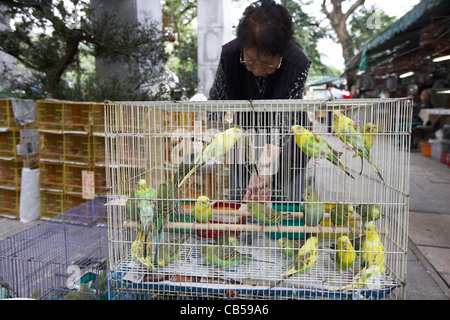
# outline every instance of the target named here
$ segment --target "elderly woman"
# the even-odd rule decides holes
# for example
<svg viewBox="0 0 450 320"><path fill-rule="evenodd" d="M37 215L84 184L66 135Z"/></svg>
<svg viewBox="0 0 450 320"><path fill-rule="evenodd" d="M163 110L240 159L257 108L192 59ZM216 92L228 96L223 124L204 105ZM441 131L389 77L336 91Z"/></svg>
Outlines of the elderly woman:
<svg viewBox="0 0 450 320"><path fill-rule="evenodd" d="M311 62L293 40L293 25L291 16L285 7L270 0L254 2L246 8L237 28L237 38L223 46L219 63L214 82L210 92L209 100L301 99ZM295 145L293 138L284 146L282 136L288 134L289 129L293 124L308 125L306 112L238 112L233 115L233 123L238 124L247 129L255 130L259 135L267 138L258 165L261 174L251 176L243 166L233 165L230 173L231 189L231 199L242 200L298 200L302 191L287 188L286 177L290 177L289 187L296 183L297 189L302 182L299 168L293 168L292 164L299 166L306 163L306 158ZM281 159L280 170L267 170ZM285 171L290 167L291 171Z"/></svg>

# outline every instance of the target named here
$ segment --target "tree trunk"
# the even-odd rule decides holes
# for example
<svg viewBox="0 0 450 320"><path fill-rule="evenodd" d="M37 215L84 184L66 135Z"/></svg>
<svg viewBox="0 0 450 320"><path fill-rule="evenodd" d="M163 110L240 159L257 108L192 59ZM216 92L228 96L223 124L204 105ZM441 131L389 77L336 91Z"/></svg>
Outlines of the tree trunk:
<svg viewBox="0 0 450 320"><path fill-rule="evenodd" d="M76 55L77 55L80 41L79 37L71 37L65 42L67 44L65 53L58 61L55 65L48 79L48 90L50 94L51 94L53 98L61 98L61 94L59 90L59 86L61 81L61 78L68 66L73 62Z"/></svg>
<svg viewBox="0 0 450 320"><path fill-rule="evenodd" d="M348 62L354 55L354 48L352 39L349 34L347 28L346 23L350 15L360 6L364 4L365 0L356 0L350 7L347 12L343 13L342 10L342 3L346 0L331 0L332 6L333 4L333 8L330 12L326 7L327 0L323 0L322 7L322 11L324 12L332 27L336 33L342 47L342 52L345 62Z"/></svg>

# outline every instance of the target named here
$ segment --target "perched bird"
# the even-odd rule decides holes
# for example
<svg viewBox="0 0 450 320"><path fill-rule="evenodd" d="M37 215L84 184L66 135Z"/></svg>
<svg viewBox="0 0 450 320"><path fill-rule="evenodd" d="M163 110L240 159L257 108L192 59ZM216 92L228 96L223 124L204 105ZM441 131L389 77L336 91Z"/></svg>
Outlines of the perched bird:
<svg viewBox="0 0 450 320"><path fill-rule="evenodd" d="M156 200L154 200L155 204L155 213L149 237L151 234L152 241L155 245L155 256L157 256L159 244L160 244L164 229L168 222L171 216L175 221L177 218L177 205L179 197L178 190L172 181L169 180L162 183L158 186Z"/></svg>
<svg viewBox="0 0 450 320"><path fill-rule="evenodd" d="M331 209L330 214L330 218L333 225L338 226L347 226L348 224L349 217L353 214L355 210L352 204L338 204L333 208Z"/></svg>
<svg viewBox="0 0 450 320"><path fill-rule="evenodd" d="M369 152L374 142L375 135L373 135L377 133L377 126L369 122L370 123L366 123L361 130L361 132L363 135L365 142L365 147Z"/></svg>
<svg viewBox="0 0 450 320"><path fill-rule="evenodd" d="M144 256L145 246L145 236L142 231L138 230L137 235L135 240L132 244L131 249L131 255L133 260L138 262L141 258L142 260Z"/></svg>
<svg viewBox="0 0 450 320"><path fill-rule="evenodd" d="M157 193L155 210L156 212L156 216L155 227L159 236L164 228L168 221L170 216L175 214L176 207L176 203L179 198L178 190L172 181L168 180L158 186Z"/></svg>
<svg viewBox="0 0 450 320"><path fill-rule="evenodd" d="M247 158L256 170L256 164L252 158L252 145L244 129L238 126L233 126L228 129L217 134L211 141L203 147L201 153L194 159L194 165L184 177L178 185L180 188L186 181L197 169L199 167L207 162L224 154L233 148L240 139L240 145L244 147L245 153Z"/></svg>
<svg viewBox="0 0 450 320"><path fill-rule="evenodd" d="M339 111L334 111L334 119L333 130L343 142L355 152L361 159L361 175L363 168L363 157L367 160L382 181L384 181L378 169L375 165L372 159L369 151L365 145L365 141L362 135L359 131L357 126L353 120L349 118L344 115Z"/></svg>
<svg viewBox="0 0 450 320"><path fill-rule="evenodd" d="M141 199L140 201L139 199L139 218L141 227L143 232L146 234L151 230L155 215L155 205L154 201Z"/></svg>
<svg viewBox="0 0 450 320"><path fill-rule="evenodd" d="M342 236L337 239L336 246L336 252L330 255L332 260L336 263L337 267L341 270L346 270L353 267L357 256L355 251L350 240L347 236Z"/></svg>
<svg viewBox="0 0 450 320"><path fill-rule="evenodd" d="M132 198L128 198L126 202L126 219L128 219L134 221L139 221L139 203L137 199Z"/></svg>
<svg viewBox="0 0 450 320"><path fill-rule="evenodd" d="M317 135L301 126L295 124L291 129L295 137L296 144L306 155L316 159L325 159L329 161L333 164L337 166L352 178L354 178L347 169L339 160L341 154L332 148L325 139L318 135Z"/></svg>
<svg viewBox="0 0 450 320"><path fill-rule="evenodd" d="M364 232L365 238L361 245L361 258L360 265L361 269L366 268L373 265L378 265L384 272L385 258L385 248L381 242L374 223L370 222L365 224L364 228Z"/></svg>
<svg viewBox="0 0 450 320"><path fill-rule="evenodd" d="M305 244L301 247L294 259L292 263L288 268L282 275L283 280L284 279L288 278L294 274L299 273L305 273L310 271L310 269L314 267L317 261L318 245L318 237L312 236L306 240Z"/></svg>
<svg viewBox="0 0 450 320"><path fill-rule="evenodd" d="M179 256L179 252L182 244L190 237L190 233L180 234L179 238L174 240L173 243L165 243L159 246L159 249L157 255L157 262L158 266L162 267L165 266L171 262L177 260Z"/></svg>
<svg viewBox="0 0 450 320"><path fill-rule="evenodd" d="M199 196L195 204L194 208L192 212L194 214L196 221L202 222L206 222L210 220L211 219L213 215L212 208L209 197L205 196Z"/></svg>
<svg viewBox="0 0 450 320"><path fill-rule="evenodd" d="M376 228L373 222L365 223L364 230L364 238L362 239L360 255L360 271L353 279L351 284L333 289L334 290L341 290L345 291L361 287L366 284L368 280L377 274L384 274L385 270L385 249L379 238Z"/></svg>
<svg viewBox="0 0 450 320"><path fill-rule="evenodd" d="M375 221L379 219L382 213L381 205L377 204L362 204L357 210L363 222L366 223L370 221Z"/></svg>
<svg viewBox="0 0 450 320"><path fill-rule="evenodd" d="M325 212L325 204L321 202L318 194L315 190L311 188L307 188L304 192L303 197L306 202L303 206L302 209L304 215L304 219L305 225L312 226L320 226L319 224L322 219Z"/></svg>
<svg viewBox="0 0 450 320"><path fill-rule="evenodd" d="M243 262L258 261L254 259L248 254L242 254L236 250L232 247L228 246L202 246L201 252L205 260L211 263L220 267L226 267L235 266ZM264 260L259 262L265 262Z"/></svg>
<svg viewBox="0 0 450 320"><path fill-rule="evenodd" d="M280 248L282 248L282 253L288 256L293 257L297 254L298 250L302 247L305 242L304 240L296 240L285 238L281 238L277 240L277 242Z"/></svg>
<svg viewBox="0 0 450 320"><path fill-rule="evenodd" d="M139 261L143 264L143 265L147 267L148 269L155 270L155 268L152 262L152 250L153 246L152 244L151 237L149 236L147 236L146 243L146 252L145 250L146 255L144 259Z"/></svg>
<svg viewBox="0 0 450 320"><path fill-rule="evenodd" d="M154 199L157 195L157 190L154 189L148 186L147 187L147 183L145 179L140 179L137 184L135 191L135 197L139 199Z"/></svg>
<svg viewBox="0 0 450 320"><path fill-rule="evenodd" d="M281 221L282 215L282 213L265 205L255 202L251 202L247 203L247 208L254 218L258 221L264 224L277 224Z"/></svg>
<svg viewBox="0 0 450 320"><path fill-rule="evenodd" d="M223 232L217 239L216 243L217 245L230 246L237 246L239 245L239 241L237 238L235 233L231 232Z"/></svg>

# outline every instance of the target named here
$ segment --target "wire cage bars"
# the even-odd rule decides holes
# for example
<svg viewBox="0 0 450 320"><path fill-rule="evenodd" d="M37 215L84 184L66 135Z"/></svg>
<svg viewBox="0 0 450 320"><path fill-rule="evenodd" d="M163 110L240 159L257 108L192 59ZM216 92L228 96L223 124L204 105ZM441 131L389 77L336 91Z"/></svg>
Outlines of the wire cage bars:
<svg viewBox="0 0 450 320"><path fill-rule="evenodd" d="M110 276L110 298L115 299L229 298L262 299L404 299L405 290L409 194L409 157L412 105L409 99L356 99L352 100L224 101L186 102L105 102L105 138Z"/></svg>
<svg viewBox="0 0 450 320"><path fill-rule="evenodd" d="M40 300L104 300L108 299L107 268L108 250L106 198L97 198L83 204L0 241L0 279L1 299L16 298L28 298Z"/></svg>

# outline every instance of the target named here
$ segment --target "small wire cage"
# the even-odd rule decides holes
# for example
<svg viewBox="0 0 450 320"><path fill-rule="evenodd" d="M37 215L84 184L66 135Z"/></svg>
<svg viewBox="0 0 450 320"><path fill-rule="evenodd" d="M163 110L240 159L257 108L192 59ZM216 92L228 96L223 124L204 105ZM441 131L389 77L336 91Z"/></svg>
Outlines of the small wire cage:
<svg viewBox="0 0 450 320"><path fill-rule="evenodd" d="M106 198L97 198L79 206L0 241L0 279L1 299L16 298L28 298L40 300L104 300L108 299L107 269L108 249Z"/></svg>
<svg viewBox="0 0 450 320"><path fill-rule="evenodd" d="M105 141L108 200L110 281L110 299L192 299L201 298L230 299L405 299L409 198L409 158L412 104L410 99L354 99L350 100L291 100L172 102L105 102Z"/></svg>

